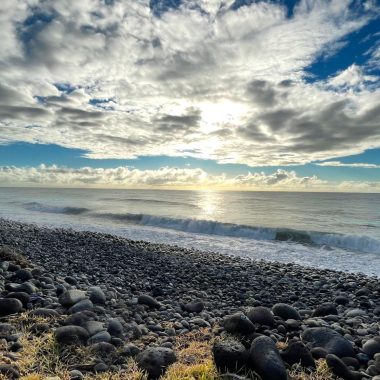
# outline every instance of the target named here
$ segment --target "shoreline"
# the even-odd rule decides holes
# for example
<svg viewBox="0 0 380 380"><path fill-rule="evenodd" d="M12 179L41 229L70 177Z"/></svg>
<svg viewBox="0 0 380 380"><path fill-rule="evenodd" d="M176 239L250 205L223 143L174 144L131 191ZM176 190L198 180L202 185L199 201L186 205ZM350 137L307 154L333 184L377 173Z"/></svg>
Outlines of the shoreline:
<svg viewBox="0 0 380 380"><path fill-rule="evenodd" d="M226 333L239 336L242 343L250 345L255 337L265 336L270 338L283 348L293 342L299 342L306 329L328 327L345 337L346 344L354 346L351 355L355 365L350 371L367 371L372 364L370 356L363 352L364 343L379 336L380 306L380 279L362 274L306 267L290 264L251 260L171 246L131 240L113 235L96 232L83 232L67 229L54 229L0 219L0 247L4 245L17 248L26 258L40 275L34 279L35 283L41 285L41 274L51 279L53 285L41 289L42 294L48 295L43 304L43 308L51 308L60 315L71 314L53 293L63 285L66 290L77 289L85 292L92 287L101 287L107 300L100 307L90 308L101 322L107 324L110 319L118 319L128 340L141 350L160 347L174 350L176 340L187 334L193 334L205 329L213 332L213 339ZM275 317L273 324L262 323L255 326L255 336L248 337L233 328L227 327L226 320L237 313L249 314L252 309L272 310ZM285 304L293 311L287 317L276 314L276 304ZM108 369L113 367L107 362L102 361ZM146 303L139 301L147 295Z"/></svg>

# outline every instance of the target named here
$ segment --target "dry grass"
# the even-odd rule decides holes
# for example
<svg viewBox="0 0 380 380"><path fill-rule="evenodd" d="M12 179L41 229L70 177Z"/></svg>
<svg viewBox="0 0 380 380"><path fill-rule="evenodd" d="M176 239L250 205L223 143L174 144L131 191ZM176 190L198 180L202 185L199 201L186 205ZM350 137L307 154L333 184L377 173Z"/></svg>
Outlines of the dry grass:
<svg viewBox="0 0 380 380"><path fill-rule="evenodd" d="M22 380L45 380L49 379L70 380L69 371L74 368L92 366L96 360L89 348L82 346L62 346L57 344L51 331L38 336L31 332L31 328L35 323L48 322L50 326L57 325L58 320L53 318L30 317L30 313L24 313L7 319L23 334L19 341L23 346L23 350L15 355L19 357L15 361L8 357L6 347L0 347L0 362L16 365L20 372ZM214 364L212 354L212 348L216 338L212 330L207 328L176 337L175 351L178 361L169 367L166 373L162 376L160 380L221 380L226 379L218 373ZM131 359L116 373L108 372L96 374L91 373L85 376L85 380L147 380L147 376L139 369L135 361ZM318 360L316 370L312 373L308 373L298 365L294 366L289 373L290 380L331 380L336 379L329 370L325 360ZM281 349L286 348L288 342L280 342L277 346ZM4 376L0 375L0 380L7 380ZM251 374L251 379L256 378Z"/></svg>
<svg viewBox="0 0 380 380"><path fill-rule="evenodd" d="M8 261L21 266L24 267L28 266L29 262L28 261L21 253L17 248L11 246L5 245L1 246L0 247L0 261Z"/></svg>
<svg viewBox="0 0 380 380"><path fill-rule="evenodd" d="M332 380L336 379L336 378L329 369L325 360L321 359L316 361L316 370L311 373L305 372L303 368L298 365L293 366L291 371L289 373L290 378L293 380Z"/></svg>

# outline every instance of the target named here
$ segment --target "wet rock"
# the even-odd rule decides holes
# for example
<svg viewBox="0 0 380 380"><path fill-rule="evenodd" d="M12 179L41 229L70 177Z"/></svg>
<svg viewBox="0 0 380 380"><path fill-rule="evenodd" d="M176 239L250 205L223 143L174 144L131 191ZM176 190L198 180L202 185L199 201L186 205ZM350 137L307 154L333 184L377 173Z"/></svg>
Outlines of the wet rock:
<svg viewBox="0 0 380 380"><path fill-rule="evenodd" d="M73 325L68 325L70 326L65 326L57 328L54 333L55 338L58 343L63 344L71 345L72 344L84 344L88 341L89 336L88 332L82 327Z"/></svg>
<svg viewBox="0 0 380 380"><path fill-rule="evenodd" d="M292 319L299 320L301 319L299 314L297 310L293 307L287 304L283 303L277 303L272 307L272 311L274 315L281 317L284 320Z"/></svg>
<svg viewBox="0 0 380 380"><path fill-rule="evenodd" d="M149 379L156 379L160 377L166 370L168 366L172 364L176 361L176 357L173 350L168 348L158 347L150 347L137 355L136 360L138 364L141 369L147 372Z"/></svg>
<svg viewBox="0 0 380 380"><path fill-rule="evenodd" d="M313 348L319 347L325 350L329 354L333 354L339 357L354 357L355 353L352 344L338 333L330 328L324 327L307 328L302 334L302 340L307 343Z"/></svg>
<svg viewBox="0 0 380 380"><path fill-rule="evenodd" d="M216 343L213 347L213 354L214 360L216 367L221 373L232 372L240 372L246 367L248 358L248 352L242 343L235 340L227 340Z"/></svg>
<svg viewBox="0 0 380 380"><path fill-rule="evenodd" d="M232 334L244 334L242 335L254 333L255 329L253 323L249 320L247 316L242 313L235 313L235 314L225 317L223 326L226 331Z"/></svg>
<svg viewBox="0 0 380 380"><path fill-rule="evenodd" d="M252 343L249 353L249 364L253 369L261 378L263 380L287 380L287 373L285 367L278 351L275 344L272 339L266 336L262 336L255 339Z"/></svg>

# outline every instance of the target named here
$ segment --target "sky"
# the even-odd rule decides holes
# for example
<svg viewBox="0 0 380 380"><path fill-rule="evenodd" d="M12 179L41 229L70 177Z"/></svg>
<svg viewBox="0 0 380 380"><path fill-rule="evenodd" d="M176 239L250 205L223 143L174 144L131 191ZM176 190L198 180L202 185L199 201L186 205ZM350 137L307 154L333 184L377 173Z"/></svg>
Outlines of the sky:
<svg viewBox="0 0 380 380"><path fill-rule="evenodd" d="M104 187L127 188L192 188L207 189L380 192L380 1L369 0L33 0L0 0L0 186Z"/></svg>

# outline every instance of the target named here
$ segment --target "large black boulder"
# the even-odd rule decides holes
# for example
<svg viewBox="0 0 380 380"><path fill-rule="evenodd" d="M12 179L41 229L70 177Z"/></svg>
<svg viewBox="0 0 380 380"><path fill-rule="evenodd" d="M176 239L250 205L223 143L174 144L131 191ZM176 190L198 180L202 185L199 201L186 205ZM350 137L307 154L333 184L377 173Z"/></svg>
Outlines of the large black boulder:
<svg viewBox="0 0 380 380"><path fill-rule="evenodd" d="M252 323L256 323L262 325L273 327L275 323L274 317L270 309L266 307L260 306L258 306L250 309L247 314L248 318L250 319Z"/></svg>
<svg viewBox="0 0 380 380"><path fill-rule="evenodd" d="M15 298L0 298L0 316L6 316L12 314L18 313L22 310L23 306L20 300Z"/></svg>
<svg viewBox="0 0 380 380"><path fill-rule="evenodd" d="M338 315L338 312L336 307L335 304L331 303L324 303L318 306L317 306L312 315L314 317L321 317L329 315Z"/></svg>
<svg viewBox="0 0 380 380"><path fill-rule="evenodd" d="M252 369L260 376L262 380L287 380L287 374L286 369L282 360L279 352L274 342L270 337L265 336L261 336L253 340L249 353L249 358L248 362Z"/></svg>
<svg viewBox="0 0 380 380"><path fill-rule="evenodd" d="M315 327L306 329L302 334L302 340L313 348L319 347L324 349L328 354L333 354L339 357L354 357L355 353L352 344L346 339L337 332L327 327Z"/></svg>
<svg viewBox="0 0 380 380"><path fill-rule="evenodd" d="M229 340L218 342L213 346L213 355L215 364L217 369L222 373L230 372L237 373L244 369L247 366L248 352L243 344L238 341L230 339L232 340Z"/></svg>

